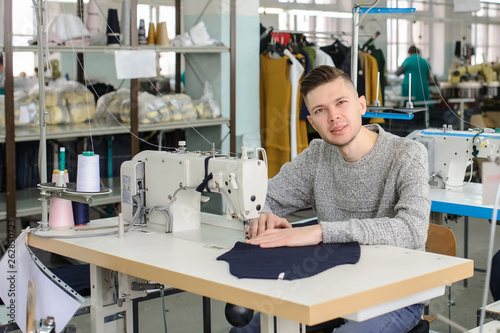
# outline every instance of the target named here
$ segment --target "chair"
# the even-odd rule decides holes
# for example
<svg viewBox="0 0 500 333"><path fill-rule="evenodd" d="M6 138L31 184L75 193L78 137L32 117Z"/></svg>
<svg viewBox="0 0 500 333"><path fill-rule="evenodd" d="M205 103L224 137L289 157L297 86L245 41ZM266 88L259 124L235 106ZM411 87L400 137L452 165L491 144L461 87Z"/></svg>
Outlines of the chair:
<svg viewBox="0 0 500 333"><path fill-rule="evenodd" d="M428 231L428 235L426 243L426 251L439 254L452 256L456 256L457 252L457 244L455 236L452 230L447 227L441 225L430 223ZM423 320L413 329L409 333L429 332L428 328L423 330L422 327L426 325L422 321L426 321L430 323L436 319L436 316L425 314ZM454 302L451 298L451 284L448 287L448 309L449 311L448 316L451 320L451 308L454 304ZM424 312L428 312L428 308L426 308ZM451 326L449 326L449 330L451 333Z"/></svg>

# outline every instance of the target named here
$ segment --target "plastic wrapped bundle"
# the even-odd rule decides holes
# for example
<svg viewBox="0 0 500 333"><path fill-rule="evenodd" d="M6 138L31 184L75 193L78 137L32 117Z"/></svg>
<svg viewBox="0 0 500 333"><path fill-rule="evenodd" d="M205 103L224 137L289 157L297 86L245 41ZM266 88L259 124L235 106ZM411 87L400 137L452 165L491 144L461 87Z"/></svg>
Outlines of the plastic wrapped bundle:
<svg viewBox="0 0 500 333"><path fill-rule="evenodd" d="M138 95L138 120L140 124L146 124L162 122L169 121L171 118L171 114L166 102L166 101L161 98L151 94L147 92L143 92ZM123 110L120 114L120 119L125 122L130 122L130 112L123 112Z"/></svg>
<svg viewBox="0 0 500 333"><path fill-rule="evenodd" d="M173 121L184 120L194 120L198 118L198 114L191 98L191 97L185 94L174 94L170 95L167 95L162 98L169 102L169 109L171 112Z"/></svg>
<svg viewBox="0 0 500 333"><path fill-rule="evenodd" d="M198 116L198 118L205 119L212 119L216 118L220 116L220 107L216 100L213 97L213 92L211 86L209 82L205 82L204 93L200 100L196 101L195 105Z"/></svg>
<svg viewBox="0 0 500 333"><path fill-rule="evenodd" d="M120 115L126 113L130 115L130 92L130 88L121 88L121 89L107 93L103 95L98 99L96 109L96 118L105 120L110 121L122 120ZM129 117L129 122L130 120L130 116Z"/></svg>
<svg viewBox="0 0 500 333"><path fill-rule="evenodd" d="M82 84L74 81L67 81L61 85L59 89L66 103L66 107L70 114L72 123L81 123L86 121L95 117L96 109L94 97L92 93Z"/></svg>
<svg viewBox="0 0 500 333"><path fill-rule="evenodd" d="M38 125L38 112L39 108L38 101L30 97L26 92L22 91L14 91L14 122L16 126L31 126ZM0 126L5 128L5 96L0 94Z"/></svg>
<svg viewBox="0 0 500 333"><path fill-rule="evenodd" d="M66 107L65 101L61 94L58 91L56 87L52 86L45 87L45 109L47 114L46 119L47 124L51 125L64 124L71 124L71 117ZM39 101L39 90L38 86L35 86L30 90L29 95L30 97Z"/></svg>

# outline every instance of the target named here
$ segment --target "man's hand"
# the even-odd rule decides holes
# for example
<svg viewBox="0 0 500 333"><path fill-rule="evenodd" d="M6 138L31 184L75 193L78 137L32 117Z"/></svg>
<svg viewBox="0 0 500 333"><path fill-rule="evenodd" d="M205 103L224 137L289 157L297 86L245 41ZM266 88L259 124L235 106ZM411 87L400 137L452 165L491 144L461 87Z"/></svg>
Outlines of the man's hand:
<svg viewBox="0 0 500 333"><path fill-rule="evenodd" d="M247 241L248 244L258 245L263 248L279 247L284 246L292 247L299 246L317 245L321 242L323 237L322 233L322 229L320 225L309 226L296 228L276 229L269 229L255 237Z"/></svg>
<svg viewBox="0 0 500 333"><path fill-rule="evenodd" d="M285 219L270 213L261 213L258 219L252 220L252 224L251 237L255 237L263 233L269 229L275 229L292 228L291 224Z"/></svg>

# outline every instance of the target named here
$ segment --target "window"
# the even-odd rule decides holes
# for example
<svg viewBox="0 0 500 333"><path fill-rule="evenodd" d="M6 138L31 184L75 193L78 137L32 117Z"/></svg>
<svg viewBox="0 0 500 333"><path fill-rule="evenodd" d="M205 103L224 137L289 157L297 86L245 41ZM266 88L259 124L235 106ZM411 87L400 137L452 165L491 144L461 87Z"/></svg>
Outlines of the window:
<svg viewBox="0 0 500 333"><path fill-rule="evenodd" d="M36 38L37 30L32 0L16 0L12 1L13 9L13 15L16 19L13 22L13 46L27 46L29 41ZM143 18L148 28L150 22L167 22L167 31L170 39L175 37L175 7L172 5L151 6L147 5L138 5L137 9L138 13L138 19ZM18 76L23 72L30 76L34 76L38 61L36 52L14 52L13 71L14 76ZM55 16L62 14L72 14L76 13L76 7L74 1L67 3L63 1L47 3L47 12L46 25L48 25ZM160 74L167 76L174 76L175 72L175 53L160 53L159 60ZM50 59L60 59L60 55L56 54L51 54ZM105 11L105 8L100 9ZM28 8L32 10L25 10ZM83 2L88 3L88 1Z"/></svg>

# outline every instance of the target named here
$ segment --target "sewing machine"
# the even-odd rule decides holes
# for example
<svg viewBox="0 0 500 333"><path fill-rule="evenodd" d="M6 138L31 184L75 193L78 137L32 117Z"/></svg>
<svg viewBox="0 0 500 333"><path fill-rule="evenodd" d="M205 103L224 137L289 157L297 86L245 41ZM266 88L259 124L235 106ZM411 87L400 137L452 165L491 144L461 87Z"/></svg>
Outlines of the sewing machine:
<svg viewBox="0 0 500 333"><path fill-rule="evenodd" d="M200 225L200 208L201 202L210 199L201 192L216 192L223 195L227 207L226 211L228 219L239 220L247 224L253 219L258 218L266 198L268 176L266 155L264 150L260 148L254 150L254 157L248 158L247 148L242 148L241 158L214 155L213 153L187 152L183 146L174 152L152 151L144 151L139 153L130 161L124 162L121 166L121 204L123 221L133 224L142 224L168 232L174 232L197 229ZM264 160L258 158L261 152ZM249 230L243 226L241 230Z"/></svg>
<svg viewBox="0 0 500 333"><path fill-rule="evenodd" d="M445 126L441 129L431 129L417 130L408 135L408 138L421 142L426 146L429 156L429 165L430 185L434 187L444 188L455 191L461 191L462 189L467 167L472 164L472 158L488 158L494 160L500 156L500 133L495 133L494 129L472 129L468 131L460 131L449 128Z"/></svg>
<svg viewBox="0 0 500 333"><path fill-rule="evenodd" d="M481 64L475 65L464 65L456 68L450 71L450 83L457 83L461 82L462 77L466 76L468 74L472 74L478 72L482 73L486 82L497 81L497 73L494 71L498 70L498 65L493 68L491 64L487 62Z"/></svg>

